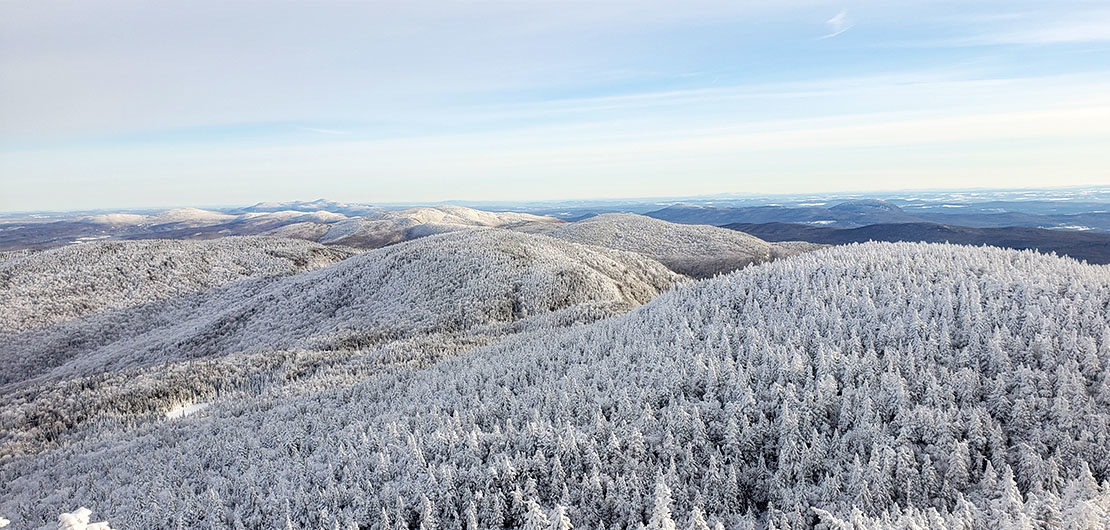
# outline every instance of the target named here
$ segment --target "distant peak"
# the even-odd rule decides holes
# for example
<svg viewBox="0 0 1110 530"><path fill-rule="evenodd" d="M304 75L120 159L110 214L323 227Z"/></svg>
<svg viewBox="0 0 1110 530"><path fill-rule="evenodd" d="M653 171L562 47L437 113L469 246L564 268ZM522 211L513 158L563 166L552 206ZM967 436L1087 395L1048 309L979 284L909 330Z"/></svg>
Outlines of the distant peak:
<svg viewBox="0 0 1110 530"><path fill-rule="evenodd" d="M902 212L901 208L893 204L883 200L875 199L859 199L846 201L830 207L829 210L846 211L881 211Z"/></svg>

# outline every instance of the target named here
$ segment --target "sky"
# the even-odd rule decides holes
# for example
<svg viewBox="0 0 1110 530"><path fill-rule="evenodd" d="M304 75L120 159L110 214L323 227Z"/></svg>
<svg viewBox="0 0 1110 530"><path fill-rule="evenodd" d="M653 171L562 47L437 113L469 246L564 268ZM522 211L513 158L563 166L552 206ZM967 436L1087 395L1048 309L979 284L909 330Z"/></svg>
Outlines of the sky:
<svg viewBox="0 0 1110 530"><path fill-rule="evenodd" d="M353 202L493 201L680 196L723 193L808 193L929 188L1040 187L1110 183L1110 5L1104 0L853 1L495 1L491 0L378 2L205 0L152 2L0 0L0 211L250 204L259 201L330 199Z"/></svg>

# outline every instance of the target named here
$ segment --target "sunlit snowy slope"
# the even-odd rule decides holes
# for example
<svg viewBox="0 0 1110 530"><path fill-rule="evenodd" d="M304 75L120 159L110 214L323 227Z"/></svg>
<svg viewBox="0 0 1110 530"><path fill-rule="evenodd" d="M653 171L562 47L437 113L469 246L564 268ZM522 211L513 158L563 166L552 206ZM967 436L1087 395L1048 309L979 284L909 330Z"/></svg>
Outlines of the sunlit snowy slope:
<svg viewBox="0 0 1110 530"><path fill-rule="evenodd" d="M521 231L540 233L574 242L640 253L659 261L677 272L697 278L703 278L735 270L754 263L760 263L816 249L823 246L802 242L769 243L744 233L706 225L688 225L673 223L635 214L604 214L573 223L531 223L517 227Z"/></svg>

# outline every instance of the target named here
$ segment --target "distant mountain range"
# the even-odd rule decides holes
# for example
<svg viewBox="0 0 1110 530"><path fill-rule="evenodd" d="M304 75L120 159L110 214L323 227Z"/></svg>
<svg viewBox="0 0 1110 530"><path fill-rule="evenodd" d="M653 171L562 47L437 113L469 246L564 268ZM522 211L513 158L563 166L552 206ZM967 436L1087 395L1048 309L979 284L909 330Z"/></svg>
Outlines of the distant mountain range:
<svg viewBox="0 0 1110 530"><path fill-rule="evenodd" d="M364 249L372 249L423 236L475 227L502 227L531 222L562 222L553 217L511 212L490 212L452 205L413 208L392 211L365 205L353 205L320 200L311 202L263 203L237 210L218 211L189 208L172 209L148 214L128 213L108 213L47 220L25 219L0 224L0 251L53 248L73 243L106 240L170 239L202 240L233 236L266 235L315 241Z"/></svg>
<svg viewBox="0 0 1110 530"><path fill-rule="evenodd" d="M1050 229L1065 232L1110 232L1110 191L1099 188L1035 192L1016 190L995 193L965 192L875 195L782 196L721 196L680 199L629 199L508 203L445 204L426 206L379 205L325 200L257 203L249 206L207 209L187 208L156 210L0 213L0 251L53 248L76 242L147 239L210 239L240 235L269 235L370 249L432 234L474 227L510 227L533 222L575 222L609 214L632 213L681 224L723 225L737 223L794 223L837 228L855 228L879 224L929 223L976 228L1026 227Z"/></svg>
<svg viewBox="0 0 1110 530"><path fill-rule="evenodd" d="M768 241L798 241L834 245L868 241L949 243L973 245L986 245L1023 250L1031 249L1046 253L1052 252L1096 264L1110 264L1110 234L1085 231L1071 231L1021 227L981 228L922 222L873 224L856 228L840 228L793 223L772 222L768 223L731 223L723 227L743 232Z"/></svg>
<svg viewBox="0 0 1110 530"><path fill-rule="evenodd" d="M467 230L499 228L546 235L571 242L635 252L659 261L680 274L701 278L815 249L821 246L805 243L771 244L747 235L717 227L673 223L629 213L606 213L574 222L529 213L484 211L455 205L410 208L402 210L367 210L360 216L313 208L330 208L356 214L362 206L322 201L291 203L262 203L233 212L183 208L150 213L103 213L60 220L34 221L0 224L0 253L51 249L77 243L157 239L174 240L213 240L227 237L261 235L316 242L334 247L374 249L433 235Z"/></svg>
<svg viewBox="0 0 1110 530"><path fill-rule="evenodd" d="M848 200L831 206L786 206L772 205L741 207L721 207L693 204L677 204L645 213L647 216L678 223L722 225L737 223L797 223L844 228L853 228L877 224L900 223L932 223L982 228L1020 227L1058 229L1065 230L1110 232L1110 208L1079 213L1058 214L987 210L954 204L933 205L928 209L917 207L907 210L891 202L875 199Z"/></svg>

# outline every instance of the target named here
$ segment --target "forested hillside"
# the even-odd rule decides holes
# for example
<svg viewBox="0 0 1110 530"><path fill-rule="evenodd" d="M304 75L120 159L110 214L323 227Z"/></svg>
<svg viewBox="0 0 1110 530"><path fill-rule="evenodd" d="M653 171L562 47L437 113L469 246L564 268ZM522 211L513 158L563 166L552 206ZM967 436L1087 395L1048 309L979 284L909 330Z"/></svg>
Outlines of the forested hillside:
<svg viewBox="0 0 1110 530"><path fill-rule="evenodd" d="M573 223L532 223L516 227L517 230L543 234L574 242L640 253L657 260L677 272L697 278L704 278L738 269L745 266L820 248L822 246L798 241L785 244L769 243L750 235L711 226L678 224L634 214L603 214Z"/></svg>
<svg viewBox="0 0 1110 530"><path fill-rule="evenodd" d="M0 335L43 327L58 322L107 310L118 309L181 296L246 278L282 275L309 270L334 263L352 255L352 251L296 240L259 237L231 237L212 241L188 241L154 240L97 242L68 246L41 252L10 252L0 255Z"/></svg>
<svg viewBox="0 0 1110 530"><path fill-rule="evenodd" d="M647 301L685 279L653 261L635 254L573 244L547 237L496 230L474 230L418 240L362 254L305 274L238 282L185 296L66 321L48 328L9 335L0 352L8 365L0 384L38 377L71 377L165 362L251 351L297 348L350 349L419 336L442 335L446 341L472 334L495 336L532 326L548 327L612 316ZM83 290L85 306L111 306L115 300L135 301L131 284L104 283L103 288ZM161 283L133 279L140 292L156 292ZM148 250L136 247L130 261L144 265ZM20 307L35 307L33 296L28 298ZM129 260L121 251L119 260Z"/></svg>
<svg viewBox="0 0 1110 530"><path fill-rule="evenodd" d="M1110 515L1110 268L1029 252L945 245L869 243L809 253L680 287L623 316L561 329L536 328L495 343L418 365L382 364L360 371L393 346L365 346L347 361L331 357L326 372L297 378L289 370L257 382L254 393L211 399L201 412L133 425L104 419L86 425L80 436L40 454L13 455L0 461L0 514L19 526L39 526L82 504L119 527L373 528L812 528L1107 528ZM180 374L219 381L221 368L196 363ZM239 370L267 370L273 356L240 357ZM273 353L287 359L312 353ZM183 393L180 405L199 405Z"/></svg>

